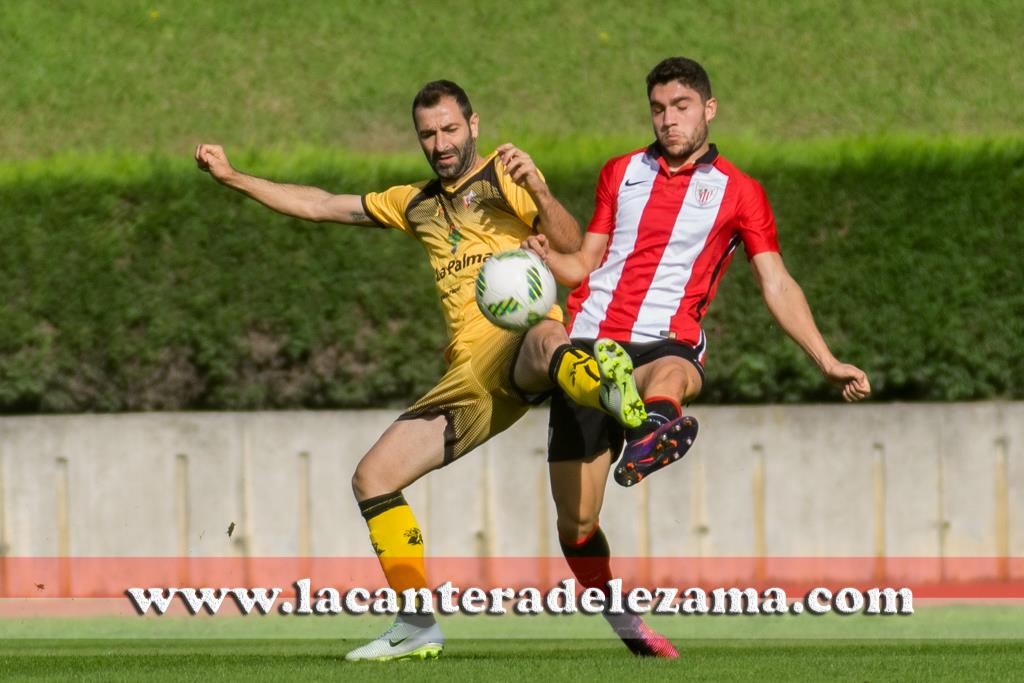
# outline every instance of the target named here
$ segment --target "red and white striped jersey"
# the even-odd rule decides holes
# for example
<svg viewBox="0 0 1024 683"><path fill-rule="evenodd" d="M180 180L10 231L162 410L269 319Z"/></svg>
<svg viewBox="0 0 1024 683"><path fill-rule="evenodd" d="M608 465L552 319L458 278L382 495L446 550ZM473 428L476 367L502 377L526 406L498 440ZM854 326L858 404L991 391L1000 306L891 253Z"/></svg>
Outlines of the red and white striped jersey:
<svg viewBox="0 0 1024 683"><path fill-rule="evenodd" d="M596 190L596 208L587 232L610 234L604 260L568 298L569 337L583 339L610 338L623 342L641 342L673 338L695 346L704 346L700 323L736 248L742 241L749 259L759 252L779 250L773 213L761 185L719 155L714 145L700 159L671 174L656 145L608 161L601 171Z"/></svg>

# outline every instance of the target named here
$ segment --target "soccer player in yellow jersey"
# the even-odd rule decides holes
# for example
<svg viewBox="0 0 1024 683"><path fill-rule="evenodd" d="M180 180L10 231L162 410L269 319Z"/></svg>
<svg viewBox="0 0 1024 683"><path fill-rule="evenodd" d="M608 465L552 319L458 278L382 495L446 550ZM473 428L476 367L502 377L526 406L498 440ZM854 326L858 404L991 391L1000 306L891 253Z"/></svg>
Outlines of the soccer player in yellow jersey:
<svg viewBox="0 0 1024 683"><path fill-rule="evenodd" d="M485 319L475 303L474 281L484 261L495 253L516 248L531 235L544 235L551 250L574 253L582 243L578 223L555 198L529 155L508 143L484 158L476 150L479 120L462 88L447 80L426 84L413 100L412 114L419 142L436 178L363 195L333 194L318 188L278 183L234 170L220 145L200 144L195 151L197 165L220 182L285 215L309 220L398 229L420 242L433 266L437 291L443 305L450 341L445 353L449 368L437 385L416 402L389 427L358 464L351 484L388 583L397 592L428 587L423 560L423 536L401 490L430 471L447 465L509 426L526 413L532 397L558 385L575 401L608 411L620 421L640 424L644 407L630 375L632 367L624 353L600 368L584 351L570 348L559 307L553 307L548 317L525 334L500 330ZM431 614L402 615L381 637L347 654L349 660L437 657L445 641Z"/></svg>

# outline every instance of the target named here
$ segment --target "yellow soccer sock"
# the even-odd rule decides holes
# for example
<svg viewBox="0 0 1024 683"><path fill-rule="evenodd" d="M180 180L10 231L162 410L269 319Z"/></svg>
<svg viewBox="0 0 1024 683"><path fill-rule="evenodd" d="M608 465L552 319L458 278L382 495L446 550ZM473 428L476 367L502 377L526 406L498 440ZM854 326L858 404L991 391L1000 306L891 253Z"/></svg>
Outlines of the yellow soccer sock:
<svg viewBox="0 0 1024 683"><path fill-rule="evenodd" d="M417 521L400 491L359 502L359 506L368 527L371 543L380 563L388 584L398 594L400 601L403 590L428 588L425 569L423 537Z"/></svg>
<svg viewBox="0 0 1024 683"><path fill-rule="evenodd" d="M600 398L600 376L598 366L593 356L578 347L566 344L555 351L549 369L550 379L563 390L568 398L578 404L604 411Z"/></svg>

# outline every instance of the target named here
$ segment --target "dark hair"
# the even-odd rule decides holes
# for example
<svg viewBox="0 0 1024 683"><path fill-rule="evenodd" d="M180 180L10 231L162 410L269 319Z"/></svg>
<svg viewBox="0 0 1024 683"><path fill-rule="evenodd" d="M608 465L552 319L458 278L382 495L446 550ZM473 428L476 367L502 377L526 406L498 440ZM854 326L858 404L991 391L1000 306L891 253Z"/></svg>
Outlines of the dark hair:
<svg viewBox="0 0 1024 683"><path fill-rule="evenodd" d="M437 80L428 83L422 87L413 100L412 109L412 114L415 122L415 113L417 109L436 106L442 98L447 96L455 99L464 117L468 121L473 113L472 106L466 93L461 87L452 81L444 80Z"/></svg>
<svg viewBox="0 0 1024 683"><path fill-rule="evenodd" d="M678 81L682 84L695 90L705 102L712 97L711 84L707 73L701 65L694 60L683 57L672 57L663 60L648 74L646 80L648 97L656 85L666 84L672 81Z"/></svg>

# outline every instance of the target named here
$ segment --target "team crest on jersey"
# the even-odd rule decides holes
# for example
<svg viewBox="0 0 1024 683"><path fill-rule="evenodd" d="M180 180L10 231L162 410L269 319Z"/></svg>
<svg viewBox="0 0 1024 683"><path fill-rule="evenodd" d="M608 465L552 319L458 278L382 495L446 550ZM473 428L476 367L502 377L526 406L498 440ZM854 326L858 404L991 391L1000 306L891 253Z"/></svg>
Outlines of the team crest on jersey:
<svg viewBox="0 0 1024 683"><path fill-rule="evenodd" d="M471 190L467 194L463 196L462 200L464 207L468 209L477 196L475 191Z"/></svg>
<svg viewBox="0 0 1024 683"><path fill-rule="evenodd" d="M706 206L712 202L718 193L718 188L703 184L698 184L696 187L696 197L698 205L702 206Z"/></svg>

